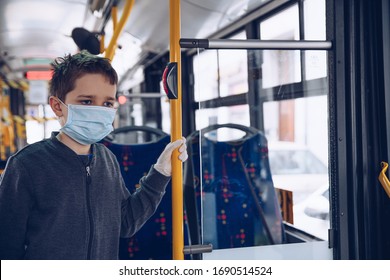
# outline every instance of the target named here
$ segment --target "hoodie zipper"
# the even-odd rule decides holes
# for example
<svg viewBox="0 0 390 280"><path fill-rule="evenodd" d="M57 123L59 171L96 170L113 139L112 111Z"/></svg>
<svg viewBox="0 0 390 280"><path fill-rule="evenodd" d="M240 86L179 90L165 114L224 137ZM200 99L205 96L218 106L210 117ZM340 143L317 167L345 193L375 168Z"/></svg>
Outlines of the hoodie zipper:
<svg viewBox="0 0 390 280"><path fill-rule="evenodd" d="M87 255L87 259L91 259L92 243L94 233L93 224L93 220L91 207L90 192L91 177L90 170L90 165L86 166L86 199L88 215L90 227L89 238Z"/></svg>

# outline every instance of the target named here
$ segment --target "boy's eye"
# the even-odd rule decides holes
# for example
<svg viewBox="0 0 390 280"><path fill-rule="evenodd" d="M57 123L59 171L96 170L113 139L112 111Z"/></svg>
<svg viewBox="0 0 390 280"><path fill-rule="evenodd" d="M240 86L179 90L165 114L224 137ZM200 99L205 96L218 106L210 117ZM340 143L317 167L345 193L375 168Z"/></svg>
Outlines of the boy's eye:
<svg viewBox="0 0 390 280"><path fill-rule="evenodd" d="M79 102L83 105L91 105L92 103L92 101L90 100L82 100Z"/></svg>
<svg viewBox="0 0 390 280"><path fill-rule="evenodd" d="M104 105L106 107L114 107L114 103L112 102L105 102Z"/></svg>

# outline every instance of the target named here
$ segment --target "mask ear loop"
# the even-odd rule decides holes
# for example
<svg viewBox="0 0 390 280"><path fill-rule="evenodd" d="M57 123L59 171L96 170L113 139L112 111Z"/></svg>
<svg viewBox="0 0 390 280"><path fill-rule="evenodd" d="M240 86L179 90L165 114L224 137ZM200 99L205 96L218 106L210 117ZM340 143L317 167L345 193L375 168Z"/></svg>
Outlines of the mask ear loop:
<svg viewBox="0 0 390 280"><path fill-rule="evenodd" d="M68 108L68 104L67 106L60 98L56 97L57 101L58 101L66 107Z"/></svg>
<svg viewBox="0 0 390 280"><path fill-rule="evenodd" d="M60 98L56 96L53 97L58 101L58 102L62 104L67 108L69 107L63 102L62 102ZM57 116L56 114L56 118L59 122L60 116ZM61 110L62 112L62 109Z"/></svg>

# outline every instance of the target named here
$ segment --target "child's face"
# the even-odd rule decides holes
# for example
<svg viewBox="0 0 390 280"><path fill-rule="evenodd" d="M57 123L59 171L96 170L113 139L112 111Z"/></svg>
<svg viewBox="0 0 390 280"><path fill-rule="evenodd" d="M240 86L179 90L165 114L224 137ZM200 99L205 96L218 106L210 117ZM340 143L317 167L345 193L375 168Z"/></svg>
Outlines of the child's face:
<svg viewBox="0 0 390 280"><path fill-rule="evenodd" d="M112 85L103 75L99 74L86 74L80 78L76 80L74 89L66 95L64 102L66 104L82 105L89 106L87 105L101 106L113 108L115 103L116 85ZM66 123L67 115L67 110L63 110L63 116L60 120L61 127Z"/></svg>

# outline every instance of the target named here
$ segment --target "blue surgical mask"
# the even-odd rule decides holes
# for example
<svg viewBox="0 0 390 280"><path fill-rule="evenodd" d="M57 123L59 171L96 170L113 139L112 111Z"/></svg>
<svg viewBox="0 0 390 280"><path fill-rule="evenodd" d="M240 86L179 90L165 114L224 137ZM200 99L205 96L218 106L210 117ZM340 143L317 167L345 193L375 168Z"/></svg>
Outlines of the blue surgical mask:
<svg viewBox="0 0 390 280"><path fill-rule="evenodd" d="M114 121L116 113L116 109L100 106L64 104L61 100L60 102L68 107L68 114L66 124L59 130L70 137L82 145L87 145L95 143L99 141L109 134L113 129L112 125Z"/></svg>

